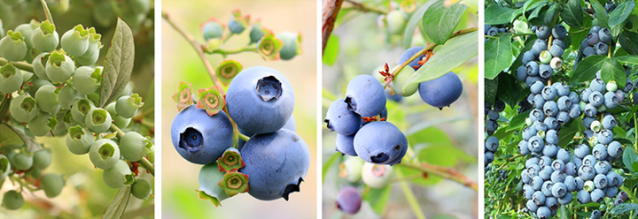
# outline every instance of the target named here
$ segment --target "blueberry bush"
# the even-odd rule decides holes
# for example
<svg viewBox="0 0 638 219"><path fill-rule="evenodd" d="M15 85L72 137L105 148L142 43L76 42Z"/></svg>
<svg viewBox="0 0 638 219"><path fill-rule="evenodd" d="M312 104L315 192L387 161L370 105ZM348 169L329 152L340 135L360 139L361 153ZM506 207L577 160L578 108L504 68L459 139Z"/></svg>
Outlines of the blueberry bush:
<svg viewBox="0 0 638 219"><path fill-rule="evenodd" d="M485 217L586 218L634 218L638 209L636 197L638 149L637 109L635 91L638 54L635 23L638 16L634 1L591 1L568 0L564 1L485 1L485 52Z"/></svg>
<svg viewBox="0 0 638 219"><path fill-rule="evenodd" d="M141 0L122 2L87 1L83 3L64 1L40 1L16 0L0 2L0 170L0 182L3 186L2 217L13 218L36 217L69 217L73 218L92 217L115 218L141 216L152 217L154 206L153 189L154 163L153 86L148 83L142 87L133 86L134 79L153 80L153 50L136 54L136 49L152 47L153 19L152 1ZM100 12L92 17L91 11Z"/></svg>
<svg viewBox="0 0 638 219"><path fill-rule="evenodd" d="M323 109L323 216L328 218L352 215L357 218L386 217L424 218L429 217L476 217L478 212L471 210L478 200L478 186L475 182L478 163L476 125L477 108L471 108L477 103L478 67L476 58L478 53L477 2L468 1L450 4L446 1L326 1L324 6Z"/></svg>
<svg viewBox="0 0 638 219"><path fill-rule="evenodd" d="M199 74L199 78L209 76L213 83L210 88L200 89L195 93L190 82L172 83L179 89L172 96L179 112L172 120L170 136L174 149L171 153L178 154L185 160L198 166L199 173L190 177L197 180L200 188L191 188L190 200L203 199L208 207L217 206L221 212L225 206L234 205L225 201L241 193L246 193L255 199L265 201L281 200L293 202L303 199L297 193L309 193L305 188L311 161L310 150L305 140L296 132L297 126L293 114L295 103L299 98L288 78L291 73L287 68L277 68L265 67L278 60L291 61L299 58L302 54L302 34L286 31L277 33L267 28L271 20L252 17L237 9L232 11L229 17L216 17L206 20L200 25L201 37L193 37L174 21L169 13L163 13L164 20L187 39L200 56L209 74ZM240 61L251 55L262 57L260 65L244 66ZM224 59L214 68L207 56L220 56ZM243 44L239 49L229 49L231 40L242 40ZM226 59L232 56L239 60Z"/></svg>

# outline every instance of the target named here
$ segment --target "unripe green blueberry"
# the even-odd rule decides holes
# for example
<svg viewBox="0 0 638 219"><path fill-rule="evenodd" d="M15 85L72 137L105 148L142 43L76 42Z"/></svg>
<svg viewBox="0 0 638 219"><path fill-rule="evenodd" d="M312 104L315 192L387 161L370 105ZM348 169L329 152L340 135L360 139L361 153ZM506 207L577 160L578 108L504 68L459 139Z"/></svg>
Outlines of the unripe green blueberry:
<svg viewBox="0 0 638 219"><path fill-rule="evenodd" d="M85 124L86 118L88 114L94 107L94 106L93 102L89 101L88 99L84 98L85 99L80 99L76 101L76 102L71 108L71 113L73 120L74 120L80 124L86 125Z"/></svg>
<svg viewBox="0 0 638 219"><path fill-rule="evenodd" d="M101 35L95 32L95 28L92 27L88 29L89 35L89 43L87 51L82 55L80 56L74 57L76 58L76 62L81 65L86 65L86 66L95 64L96 63L98 59L100 54L100 50L102 47L101 39Z"/></svg>
<svg viewBox="0 0 638 219"><path fill-rule="evenodd" d="M339 176L347 179L348 182L353 183L354 183L360 180L362 175L362 169L364 162L361 158L355 156L353 157L348 157L340 167L340 171Z"/></svg>
<svg viewBox="0 0 638 219"><path fill-rule="evenodd" d="M539 56L539 59L541 63L546 64L550 63L550 62L552 58L552 56L550 52L546 50L544 51L542 51Z"/></svg>
<svg viewBox="0 0 638 219"><path fill-rule="evenodd" d="M550 66L552 69L557 70L561 68L562 66L562 61L560 57L553 57L550 62Z"/></svg>
<svg viewBox="0 0 638 219"><path fill-rule="evenodd" d="M419 85L418 83L411 84L410 86L406 87L404 92L404 86L408 84L407 83L413 74L414 74L415 70L409 66L405 66L400 72L394 79L391 83L392 88L395 93L405 97L413 95L418 89ZM392 68L391 72L393 72L400 66L394 66L396 67Z"/></svg>
<svg viewBox="0 0 638 219"><path fill-rule="evenodd" d="M150 150L153 144L149 139L136 132L127 132L120 140L119 144L120 150L121 155L127 160L132 161L138 161L144 157Z"/></svg>
<svg viewBox="0 0 638 219"><path fill-rule="evenodd" d="M9 210L16 210L22 207L24 203L23 195L14 190L9 190L11 191L6 192L3 197L2 206Z"/></svg>
<svg viewBox="0 0 638 219"><path fill-rule="evenodd" d="M585 191L590 192L593 190L594 190L595 186L594 182L590 180L589 180L585 182L583 188Z"/></svg>
<svg viewBox="0 0 638 219"><path fill-rule="evenodd" d="M71 153L78 155L87 154L95 141L93 134L88 130L78 125L69 128L69 133L66 137L66 143L67 147Z"/></svg>
<svg viewBox="0 0 638 219"><path fill-rule="evenodd" d="M54 127L52 131L54 136L63 136L67 135L68 131L68 127L64 121L64 118L68 112L69 114L69 119L71 116L69 111L63 112L62 110L55 115L57 122L56 126Z"/></svg>
<svg viewBox="0 0 638 219"><path fill-rule="evenodd" d="M41 181L41 185L47 197L52 198L57 196L60 194L65 183L63 178L62 175L50 173L43 175Z"/></svg>
<svg viewBox="0 0 638 219"><path fill-rule="evenodd" d="M52 85L46 85L41 87L40 87L36 93L35 98L41 111L54 114L58 112L60 108L60 105L58 101L58 91L56 87Z"/></svg>
<svg viewBox="0 0 638 219"><path fill-rule="evenodd" d="M403 12L399 10L393 10L386 15L386 19L388 30L391 35L397 35L402 34L406 24L407 18L406 14Z"/></svg>
<svg viewBox="0 0 638 219"><path fill-rule="evenodd" d="M599 132L600 131L602 127L601 123L597 120L596 120L592 122L590 126L590 129L595 132Z"/></svg>
<svg viewBox="0 0 638 219"><path fill-rule="evenodd" d="M91 146L89 153L90 159L95 166L105 170L110 168L114 166L118 161L120 157L120 152L118 146L114 141L107 139L101 139L94 142Z"/></svg>
<svg viewBox="0 0 638 219"><path fill-rule="evenodd" d="M65 110L69 110L71 109L73 104L75 104L78 100L82 98L82 95L80 94L73 88L69 84L65 84L60 90L58 94L58 102L60 103L61 109ZM82 123L83 125L83 120Z"/></svg>
<svg viewBox="0 0 638 219"><path fill-rule="evenodd" d="M77 24L73 29L69 30L62 35L61 42L62 49L70 56L80 56L86 53L89 45L89 33L81 24Z"/></svg>
<svg viewBox="0 0 638 219"><path fill-rule="evenodd" d="M35 168L31 168L28 172L27 170L27 175L31 176L32 178L36 179L40 178L40 177L42 174L42 170L40 169Z"/></svg>
<svg viewBox="0 0 638 219"><path fill-rule="evenodd" d="M113 124L114 124L119 127L123 128L124 127L128 127L132 119L133 118L125 118L118 114L117 113L116 106L116 102L113 102L108 105L107 105L105 109L109 112L113 120Z"/></svg>
<svg viewBox="0 0 638 219"><path fill-rule="evenodd" d="M51 163L51 154L49 150L45 149L39 151L37 151L33 153L33 167L41 170L47 168Z"/></svg>
<svg viewBox="0 0 638 219"><path fill-rule="evenodd" d="M103 133L109 130L110 127L112 123L112 119L109 113L105 110L101 108L92 108L87 114L85 120L85 125L86 125L88 129L95 133Z"/></svg>
<svg viewBox="0 0 638 219"><path fill-rule="evenodd" d="M369 163L363 163L362 172L362 178L364 183L370 187L375 188L382 188L389 184L392 178L393 169L392 166L386 165L381 165Z"/></svg>
<svg viewBox="0 0 638 219"><path fill-rule="evenodd" d="M149 12L151 8L151 1L147 0L129 0L131 1L127 1L133 12L137 14L145 14Z"/></svg>
<svg viewBox="0 0 638 219"><path fill-rule="evenodd" d="M27 45L24 41L23 35L19 32L14 32L10 30L6 33L8 34L1 39L0 40L0 56L10 61L21 61L25 59L28 50Z"/></svg>
<svg viewBox="0 0 638 219"><path fill-rule="evenodd" d="M16 169L21 170L27 170L31 168L33 164L33 158L31 155L23 153L18 153L13 156L11 156L11 163Z"/></svg>
<svg viewBox="0 0 638 219"><path fill-rule="evenodd" d="M92 93L88 95L86 95L86 98L89 100L95 105L95 104L99 104L99 99L100 97L98 93Z"/></svg>
<svg viewBox="0 0 638 219"><path fill-rule="evenodd" d="M284 32L277 34L277 38L281 40L284 44L281 50L280 51L280 58L283 60L289 60L293 58L297 55L302 53L301 46L302 37L300 33Z"/></svg>
<svg viewBox="0 0 638 219"><path fill-rule="evenodd" d="M111 168L107 169L103 172L103 178L107 186L114 188L119 188L133 184L135 180L135 176L131 172L130 168L126 162L122 160L117 160L116 164Z"/></svg>
<svg viewBox="0 0 638 219"><path fill-rule="evenodd" d="M151 163L154 163L154 154L155 150L153 149L155 149L153 145L149 150L149 151L148 155L147 153L148 159Z"/></svg>
<svg viewBox="0 0 638 219"><path fill-rule="evenodd" d="M97 90L101 83L102 76L101 75L102 71L102 67L93 68L87 66L83 66L76 69L72 80L74 88L80 93L86 95L93 93Z"/></svg>
<svg viewBox="0 0 638 219"><path fill-rule="evenodd" d="M3 181L8 175L11 171L12 167L11 166L10 160L3 154L0 154L0 181Z"/></svg>
<svg viewBox="0 0 638 219"><path fill-rule="evenodd" d="M607 91L611 92L615 92L618 88L618 86L616 82L614 81L609 81L606 85L606 87Z"/></svg>
<svg viewBox="0 0 638 219"><path fill-rule="evenodd" d="M121 116L126 118L130 118L134 116L138 109L142 107L144 103L142 102L142 98L137 94L136 93L130 96L123 96L118 99L116 103L116 108L117 114Z"/></svg>
<svg viewBox="0 0 638 219"><path fill-rule="evenodd" d="M31 49L33 46L31 38L34 31L39 25L37 21L33 20L30 21L32 22L19 25L15 28L15 32L20 32L22 35L26 44L28 49Z"/></svg>
<svg viewBox="0 0 638 219"><path fill-rule="evenodd" d="M35 57L32 63L34 69L34 73L38 76L37 77L43 80L49 80L48 76L46 74L46 64L49 58L50 54L51 53L44 52Z"/></svg>
<svg viewBox="0 0 638 219"><path fill-rule="evenodd" d="M221 24L214 18L212 18L206 22L201 25L201 30L205 41L208 41L214 39L219 38L223 35L224 29L225 27Z"/></svg>
<svg viewBox="0 0 638 219"><path fill-rule="evenodd" d="M15 68L11 63L5 65L0 68L0 93L12 93L18 90L19 90L23 83L23 76L19 69Z"/></svg>
<svg viewBox="0 0 638 219"><path fill-rule="evenodd" d="M50 134L53 129L57 124L57 120L54 115L53 115L49 113L39 112L37 116L35 118L28 122L29 128L29 129L33 135L38 136L43 136L50 135Z"/></svg>
<svg viewBox="0 0 638 219"><path fill-rule="evenodd" d="M132 184L131 188L131 192L133 196L139 199L146 199L151 194L152 190L151 186L147 179L139 178Z"/></svg>
<svg viewBox="0 0 638 219"><path fill-rule="evenodd" d="M47 20L38 26L34 31L31 37L34 48L38 49L42 52L50 52L54 51L57 47L59 43L59 36L55 29L55 25L52 24Z"/></svg>
<svg viewBox="0 0 638 219"><path fill-rule="evenodd" d="M262 27L259 20L257 20L252 26L252 27L249 34L250 38L250 44L257 43L265 35L268 30Z"/></svg>
<svg viewBox="0 0 638 219"><path fill-rule="evenodd" d="M23 94L11 100L10 107L10 114L15 120L19 122L26 123L34 119L38 115L39 111L38 107L34 98L27 94Z"/></svg>
<svg viewBox="0 0 638 219"><path fill-rule="evenodd" d="M49 78L52 82L61 83L65 82L72 76L76 69L74 61L68 56L57 52L53 52L50 56L47 62L46 67L46 73Z"/></svg>

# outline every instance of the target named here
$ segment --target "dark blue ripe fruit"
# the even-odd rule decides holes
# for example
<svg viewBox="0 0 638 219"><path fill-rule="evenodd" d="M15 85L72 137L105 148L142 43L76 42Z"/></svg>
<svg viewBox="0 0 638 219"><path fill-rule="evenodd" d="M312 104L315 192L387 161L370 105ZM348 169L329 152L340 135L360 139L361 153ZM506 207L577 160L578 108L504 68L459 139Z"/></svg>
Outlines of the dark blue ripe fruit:
<svg viewBox="0 0 638 219"><path fill-rule="evenodd" d="M246 166L239 170L242 173L248 175L249 194L255 198L262 200L273 200L281 198L288 200L290 193L300 191L300 185L307 173L310 163L310 154L306 143L295 133L285 129L282 129L274 133L253 135L250 139L243 147L240 151Z"/></svg>
<svg viewBox="0 0 638 219"><path fill-rule="evenodd" d="M360 193L359 192L356 188L351 186L348 186L341 189L338 194L336 203L338 208L343 211L349 214L356 214L359 210L361 206L362 202L362 198Z"/></svg>
<svg viewBox="0 0 638 219"><path fill-rule="evenodd" d="M354 148L354 136L356 135L345 135L337 134L336 143L335 141L336 147L336 151L341 152L339 153L346 154L352 156L357 156L357 154Z"/></svg>
<svg viewBox="0 0 638 219"><path fill-rule="evenodd" d="M399 59L399 64L401 64L405 62L415 54L423 49L425 47L417 46L416 47L412 47L403 52ZM415 69L415 70L421 67L422 66L417 63L423 59L424 58L424 54L421 54L419 57L409 63L408 66L409 66Z"/></svg>
<svg viewBox="0 0 638 219"><path fill-rule="evenodd" d="M354 141L354 147L358 156L367 162L377 164L387 164L391 165L402 162L401 160L407 151L408 144L405 136L394 124L384 121L380 121L376 122L372 122L362 127L355 136Z"/></svg>
<svg viewBox="0 0 638 219"><path fill-rule="evenodd" d="M280 73L274 69L262 66L255 66L243 70L233 79L228 88L226 99L229 115L247 135L270 133L274 132L282 128L291 116L294 108L294 95L292 87L286 78Z"/></svg>
<svg viewBox="0 0 638 219"><path fill-rule="evenodd" d="M338 133L342 135L352 135L356 133L360 127L362 122L361 116L353 112L348 109L349 105L345 101L345 99L338 99L332 103L327 112L324 121L327 125L327 128Z"/></svg>
<svg viewBox="0 0 638 219"><path fill-rule="evenodd" d="M378 80L372 76L368 75L359 75L350 81L347 87L345 101L348 105L348 110L352 111L363 117L373 117L380 114L384 110L386 103L386 98L384 88Z"/></svg>
<svg viewBox="0 0 638 219"><path fill-rule="evenodd" d="M432 80L420 83L418 90L422 100L428 104L435 107L441 109L444 107L449 106L459 98L461 94L463 89L463 85L459 77L453 72L449 72L439 78Z"/></svg>
<svg viewBox="0 0 638 219"><path fill-rule="evenodd" d="M228 147L232 146L232 140L233 129L230 121L226 114L222 111L210 117L205 110L197 108L193 104L180 112L173 121L171 128L171 136L174 147L182 157L190 162L200 164L208 164L216 161Z"/></svg>

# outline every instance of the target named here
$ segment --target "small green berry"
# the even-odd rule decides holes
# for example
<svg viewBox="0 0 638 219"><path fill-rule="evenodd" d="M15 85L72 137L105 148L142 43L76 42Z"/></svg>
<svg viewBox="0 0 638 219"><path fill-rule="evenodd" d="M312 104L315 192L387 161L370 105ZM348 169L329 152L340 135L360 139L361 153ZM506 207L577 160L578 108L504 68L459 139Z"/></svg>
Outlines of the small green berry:
<svg viewBox="0 0 638 219"><path fill-rule="evenodd" d="M249 20L249 17L247 16L242 17L240 11L238 10L234 10L230 18L228 25L228 28L232 34L239 34L243 32L248 24Z"/></svg>
<svg viewBox="0 0 638 219"><path fill-rule="evenodd" d="M542 51L539 56L539 59L541 63L546 64L550 63L550 62L552 58L552 56L550 52L546 50L544 51Z"/></svg>
<svg viewBox="0 0 638 219"><path fill-rule="evenodd" d="M401 71L394 79L391 83L392 88L395 93L405 97L413 95L418 89L419 85L420 84L416 83L412 84L403 90L405 86L413 74L414 74L415 70L409 66L405 66ZM393 72L400 66L395 66L397 67L392 68L391 72Z"/></svg>
<svg viewBox="0 0 638 219"><path fill-rule="evenodd" d="M135 180L135 176L131 172L130 168L126 162L122 160L117 160L116 164L112 168L106 169L103 173L103 178L108 187L115 188L119 188L133 184Z"/></svg>
<svg viewBox="0 0 638 219"><path fill-rule="evenodd" d="M265 28L262 27L259 20L256 20L251 29L249 34L250 38L250 44L257 43L267 32L271 32Z"/></svg>
<svg viewBox="0 0 638 219"><path fill-rule="evenodd" d="M31 37L34 48L38 49L42 52L50 52L54 51L57 47L59 43L59 36L55 29L55 25L52 24L47 20L38 26L34 31Z"/></svg>
<svg viewBox="0 0 638 219"><path fill-rule="evenodd" d="M2 181L8 176L11 171L12 167L11 166L10 161L4 154L0 154L0 181Z"/></svg>
<svg viewBox="0 0 638 219"><path fill-rule="evenodd" d="M58 112L60 108L60 105L58 101L58 92L56 87L52 85L46 85L41 87L40 87L36 93L35 98L41 111L54 114Z"/></svg>
<svg viewBox="0 0 638 219"><path fill-rule="evenodd" d="M277 38L281 40L284 43L282 48L280 51L280 58L283 60L289 60L302 53L301 46L302 37L300 33L299 34L290 32L282 32L277 35Z"/></svg>
<svg viewBox="0 0 638 219"><path fill-rule="evenodd" d="M131 194L132 192L133 196L139 199L146 199L151 194L152 190L151 186L147 179L139 178L132 184L131 190Z"/></svg>
<svg viewBox="0 0 638 219"><path fill-rule="evenodd" d="M407 16L405 12L398 10L391 10L386 16L387 25L389 33L392 35L397 35L402 34L404 29L407 22Z"/></svg>
<svg viewBox="0 0 638 219"><path fill-rule="evenodd" d="M32 120L38 115L39 111L38 106L37 108L36 100L27 94L23 94L11 100L10 107L10 114L16 121L24 123L30 122Z"/></svg>
<svg viewBox="0 0 638 219"><path fill-rule="evenodd" d="M74 120L80 124L85 124L86 119L87 115L94 107L94 106L93 102L92 102L87 99L79 99L71 108L71 113L73 120Z"/></svg>
<svg viewBox="0 0 638 219"><path fill-rule="evenodd" d="M68 133L68 127L70 126L67 126L65 121L64 120L67 113L69 113L69 118L71 118L72 119L69 111L63 112L62 110L55 115L57 122L56 126L54 127L52 131L54 136L66 136Z"/></svg>
<svg viewBox="0 0 638 219"><path fill-rule="evenodd" d="M142 107L144 103L143 104L142 99L138 94L134 94L130 96L124 96L119 98L116 103L116 110L118 115L120 115L125 118L130 118L134 116L138 109Z"/></svg>
<svg viewBox="0 0 638 219"><path fill-rule="evenodd" d="M75 56L80 56L86 53L89 46L89 33L80 23L72 29L66 32L62 36L61 41L61 45L64 50L68 55Z"/></svg>
<svg viewBox="0 0 638 219"><path fill-rule="evenodd" d="M44 149L39 151L34 152L33 157L33 167L41 170L47 168L51 163L51 152L48 150Z"/></svg>
<svg viewBox="0 0 638 219"><path fill-rule="evenodd" d="M33 168L28 171L27 170L27 175L31 176L32 178L36 179L40 178L41 174L42 176L42 171L41 169Z"/></svg>
<svg viewBox="0 0 638 219"><path fill-rule="evenodd" d="M101 139L96 141L92 144L89 152L89 156L92 163L97 167L105 170L115 166L118 161L120 157L120 152L118 146L114 141L107 139Z"/></svg>
<svg viewBox="0 0 638 219"><path fill-rule="evenodd" d="M41 183L43 190L44 190L47 197L52 198L57 196L60 194L65 183L63 177L62 179L62 175L50 173L43 176L42 175Z"/></svg>
<svg viewBox="0 0 638 219"><path fill-rule="evenodd" d="M205 23L204 22L201 26L201 30L205 41L210 41L208 40L219 38L223 35L224 29L224 25L220 24L215 18L211 18L210 20Z"/></svg>
<svg viewBox="0 0 638 219"><path fill-rule="evenodd" d="M51 53L44 52L35 57L32 63L34 69L34 73L38 76L37 77L43 80L49 80L48 76L46 74L46 64L49 58L50 54Z"/></svg>
<svg viewBox="0 0 638 219"><path fill-rule="evenodd" d="M27 170L31 168L33 164L33 158L31 155L23 153L18 153L14 155L16 156L12 156L11 163L16 169L21 170Z"/></svg>
<svg viewBox="0 0 638 219"><path fill-rule="evenodd" d="M0 68L0 93L12 93L18 90L19 90L23 83L23 76L19 69L14 67L11 63L5 65Z"/></svg>
<svg viewBox="0 0 638 219"><path fill-rule="evenodd" d="M102 47L101 39L101 35L95 32L95 28L92 27L88 29L89 35L89 43L87 51L82 55L80 56L75 57L78 64L88 66L88 65L92 65L96 63L98 59L100 54L100 50Z"/></svg>
<svg viewBox="0 0 638 219"><path fill-rule="evenodd" d="M69 128L69 133L66 137L66 143L67 147L72 154L80 155L88 153L92 145L95 141L93 134L89 130L85 129L78 125Z"/></svg>
<svg viewBox="0 0 638 219"><path fill-rule="evenodd" d="M27 54L28 49L23 37L20 32L14 32L10 30L6 33L8 34L1 39L0 40L0 56L10 61L20 61L24 60Z"/></svg>
<svg viewBox="0 0 638 219"><path fill-rule="evenodd" d="M94 68L86 66L81 67L77 68L72 79L73 85L78 92L85 95L87 95L96 92L101 83L102 75L101 75L103 68L101 67Z"/></svg>
<svg viewBox="0 0 638 219"><path fill-rule="evenodd" d="M57 52L53 52L50 56L47 62L46 67L46 73L50 80L57 83L62 83L70 79L73 74L76 70L74 61L68 56Z"/></svg>
<svg viewBox="0 0 638 219"><path fill-rule="evenodd" d="M10 190L4 194L3 199L2 206L9 210L16 210L22 207L24 203L23 195L14 190Z"/></svg>
<svg viewBox="0 0 638 219"><path fill-rule="evenodd" d="M29 128L29 129L33 135L38 136L45 136L50 135L50 134L53 129L57 124L57 120L54 115L53 115L49 113L40 112L34 119L28 122Z"/></svg>
<svg viewBox="0 0 638 219"><path fill-rule="evenodd" d="M143 136L136 132L127 132L121 139L119 145L121 154L126 160L133 161L138 161L144 157L150 150L153 144L149 139Z"/></svg>
<svg viewBox="0 0 638 219"><path fill-rule="evenodd" d="M611 92L615 92L618 88L618 86L616 82L617 81L609 81L606 85L606 87L607 91Z"/></svg>
<svg viewBox="0 0 638 219"><path fill-rule="evenodd" d="M95 133L103 133L109 130L110 127L112 123L112 119L109 113L105 110L101 108L92 108L87 114L85 120L85 125L86 125L88 129Z"/></svg>
<svg viewBox="0 0 638 219"><path fill-rule="evenodd" d="M148 154L147 152L148 160L152 163L154 163L154 154L155 150L153 149L155 149L153 145L149 150Z"/></svg>
<svg viewBox="0 0 638 219"><path fill-rule="evenodd" d="M24 38L24 40L26 44L28 49L30 49L33 47L31 37L33 33L33 32L38 25L35 20L32 20L32 22L19 25L15 28L15 32L20 32Z"/></svg>

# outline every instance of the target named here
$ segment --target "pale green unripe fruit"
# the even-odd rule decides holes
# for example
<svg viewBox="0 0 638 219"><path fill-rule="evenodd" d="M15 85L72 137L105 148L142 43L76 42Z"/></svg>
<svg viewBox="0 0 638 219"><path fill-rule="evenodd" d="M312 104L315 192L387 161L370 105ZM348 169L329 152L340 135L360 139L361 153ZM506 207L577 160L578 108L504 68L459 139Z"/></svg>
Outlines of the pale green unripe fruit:
<svg viewBox="0 0 638 219"><path fill-rule="evenodd" d="M44 52L35 57L32 63L34 70L34 72L39 79L46 80L50 80L46 74L46 64L50 55L50 53Z"/></svg>
<svg viewBox="0 0 638 219"><path fill-rule="evenodd" d="M76 69L74 61L68 56L57 52L53 52L50 56L47 62L46 67L46 73L48 77L52 82L61 83L66 82L72 76Z"/></svg>
<svg viewBox="0 0 638 219"><path fill-rule="evenodd" d="M30 122L32 120L38 115L39 111L36 102L34 98L27 94L23 94L11 100L10 107L10 114L16 121L24 123Z"/></svg>
<svg viewBox="0 0 638 219"><path fill-rule="evenodd" d="M21 72L18 68L16 68L11 64L6 64L0 68L0 92L3 93L12 93L18 90L22 86L23 82L23 76Z"/></svg>
<svg viewBox="0 0 638 219"><path fill-rule="evenodd" d="M6 36L0 39L0 56L4 58L9 61L20 61L24 60L27 54L28 49L23 37L20 32L14 32L9 30Z"/></svg>
<svg viewBox="0 0 638 219"><path fill-rule="evenodd" d="M58 96L57 89L55 86L51 85L45 85L41 87L40 87L36 93L35 98L41 111L49 113L55 114L59 111L60 107L60 105L58 101Z"/></svg>
<svg viewBox="0 0 638 219"><path fill-rule="evenodd" d="M66 32L62 36L61 41L61 45L64 50L68 55L73 56L80 56L86 53L89 46L89 33L80 23L72 29Z"/></svg>
<svg viewBox="0 0 638 219"><path fill-rule="evenodd" d="M59 43L59 36L55 29L55 25L52 24L47 20L34 30L31 37L34 48L38 49L42 52L50 52L54 51L57 47Z"/></svg>
<svg viewBox="0 0 638 219"><path fill-rule="evenodd" d="M395 93L405 97L413 95L418 89L419 84L418 83L414 83L410 85L404 89L404 87L415 72L415 70L409 66L405 66L400 72L394 79L391 83L392 88ZM395 66L395 67L391 69L390 73L394 72L399 66Z"/></svg>
<svg viewBox="0 0 638 219"><path fill-rule="evenodd" d="M389 184L392 178L393 172L393 167L389 165L382 165L369 163L365 162L362 168L362 178L364 183L370 187L375 188L382 188Z"/></svg>
<svg viewBox="0 0 638 219"><path fill-rule="evenodd" d="M125 186L131 185L135 182L135 177L132 173L129 166L126 162L122 160L118 160L116 164L112 167L108 169L103 172L103 178L108 187L115 188L121 188Z"/></svg>

